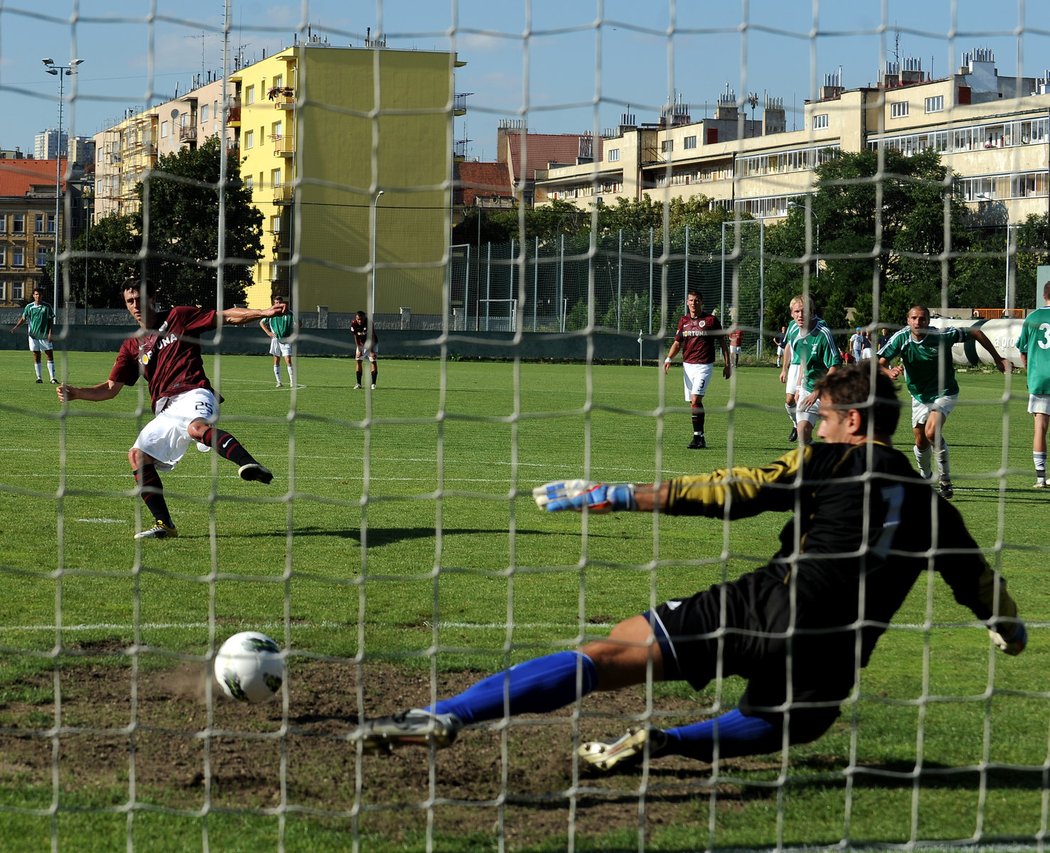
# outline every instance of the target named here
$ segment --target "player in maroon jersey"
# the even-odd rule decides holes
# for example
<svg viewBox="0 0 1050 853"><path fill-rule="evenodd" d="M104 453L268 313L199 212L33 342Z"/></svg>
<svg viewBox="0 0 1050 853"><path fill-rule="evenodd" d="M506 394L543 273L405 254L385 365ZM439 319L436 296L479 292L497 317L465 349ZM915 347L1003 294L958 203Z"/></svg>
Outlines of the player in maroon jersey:
<svg viewBox="0 0 1050 853"><path fill-rule="evenodd" d="M355 389L361 389L363 359L367 357L370 364L371 390L376 388L378 373L377 359L378 349L378 336L376 330L370 326L367 315L362 311L357 311L350 324L350 332L354 338L356 347L355 358L355 372L356 380Z"/></svg>
<svg viewBox="0 0 1050 853"><path fill-rule="evenodd" d="M122 343L108 380L91 387L77 387L61 384L56 391L61 402L76 400L103 401L115 397L125 385L134 385L142 375L147 383L155 418L141 430L127 457L142 498L154 519L154 525L136 534L135 539L175 538L178 534L170 516L158 471L170 471L194 441L203 449L215 448L222 456L237 465L241 479L269 484L274 475L251 456L235 437L215 426L219 416L219 401L205 373L199 338L203 333L217 327L218 311L182 305L159 313L146 285L134 279L124 282L123 294L126 307L141 329ZM277 303L265 310L233 308L222 311L222 322L228 325L240 325L285 313L286 304Z"/></svg>
<svg viewBox="0 0 1050 853"><path fill-rule="evenodd" d="M706 447L703 399L714 366L716 341L721 351L724 363L723 376L728 379L732 371L726 338L718 319L711 314L704 313L702 295L696 291L691 291L687 297L687 315L680 318L675 336L664 363L664 370L666 374L675 355L682 351L685 400L690 403L693 429L693 438L687 449L702 449Z"/></svg>

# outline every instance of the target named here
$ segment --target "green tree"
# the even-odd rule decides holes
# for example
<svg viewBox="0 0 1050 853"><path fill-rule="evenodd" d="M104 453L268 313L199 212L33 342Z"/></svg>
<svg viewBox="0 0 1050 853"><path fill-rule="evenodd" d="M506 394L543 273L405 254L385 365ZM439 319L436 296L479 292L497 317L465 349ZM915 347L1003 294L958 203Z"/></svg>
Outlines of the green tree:
<svg viewBox="0 0 1050 853"><path fill-rule="evenodd" d="M216 291L220 213L220 169L221 147L219 137L212 137L195 150L187 148L160 158L156 167L138 187L141 209L135 217L134 230L144 241L149 255L147 273L158 289L158 293L167 304L214 304ZM262 214L251 204L251 194L240 179L238 164L232 157L228 162L222 225L224 239L223 288L223 308L244 301L247 287L252 283L251 271L262 255Z"/></svg>
<svg viewBox="0 0 1050 853"><path fill-rule="evenodd" d="M928 150L910 157L892 150L841 153L816 168L816 188L805 204L795 205L784 222L769 230L778 232L772 241L778 256L772 284L778 299L768 304L768 322L782 320L788 308L783 299L793 284L796 292L802 289L804 268L809 267L809 289L829 324L844 329L846 308L853 308L857 323L900 322L909 306L917 301L937 306L946 298L960 246L955 242L964 238L965 204L952 191L950 171L941 164L937 151ZM878 316L873 298L878 297Z"/></svg>
<svg viewBox="0 0 1050 853"><path fill-rule="evenodd" d="M127 278L135 275L139 267L136 259L140 244L133 217L111 214L103 218L77 236L71 243L71 257L68 264L71 291L76 301L88 307L103 308L123 308L122 285Z"/></svg>
<svg viewBox="0 0 1050 853"><path fill-rule="evenodd" d="M1050 265L1050 222L1047 215L1036 215L1032 214L1017 227L1016 234L1016 261L1015 294L1017 306L1021 308L1033 308L1042 305L1041 293L1037 302L1037 267L1041 265Z"/></svg>

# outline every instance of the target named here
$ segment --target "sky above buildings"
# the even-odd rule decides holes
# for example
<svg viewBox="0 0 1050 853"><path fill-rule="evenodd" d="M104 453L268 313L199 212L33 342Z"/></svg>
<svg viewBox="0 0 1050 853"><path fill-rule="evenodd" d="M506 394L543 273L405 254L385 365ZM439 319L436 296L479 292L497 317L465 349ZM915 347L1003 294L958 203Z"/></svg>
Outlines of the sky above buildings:
<svg viewBox="0 0 1050 853"><path fill-rule="evenodd" d="M959 67L963 52L990 47L1000 75L1042 76L1050 66L1050 36L1043 4L1027 0L708 0L304 0L229 0L228 71L238 55L248 64L312 35L335 45L361 46L367 35L384 34L389 48L456 51L467 64L456 72L456 92L467 94L468 115L456 120L455 133L473 159L496 159L496 127L501 119L521 120L535 133L598 131L616 127L627 112L640 123L656 121L663 105L678 100L696 121L712 114L717 100L728 91L743 102L749 93L782 99L789 129L802 127L802 103L815 95L827 76L839 74L846 89L875 84L881 67L897 59L921 62L922 70L940 78ZM91 135L121 120L126 112L161 103L224 70L224 0L2 0L0 10L0 148L32 152L35 133L58 125L58 78L45 73L44 56L64 65L83 58L76 79L64 77L63 128L78 135Z"/></svg>

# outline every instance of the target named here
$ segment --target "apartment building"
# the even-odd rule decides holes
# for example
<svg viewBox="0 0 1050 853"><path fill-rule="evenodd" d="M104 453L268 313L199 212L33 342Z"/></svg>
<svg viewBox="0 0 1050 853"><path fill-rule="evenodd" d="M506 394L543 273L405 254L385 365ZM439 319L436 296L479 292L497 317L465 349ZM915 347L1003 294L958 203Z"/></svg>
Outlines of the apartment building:
<svg viewBox="0 0 1050 853"><path fill-rule="evenodd" d="M53 259L57 224L55 218L56 165L65 175L66 161L26 159L0 160L0 306L9 307L20 305L31 296L33 289L42 283ZM54 294L48 292L48 300L53 302ZM73 199L73 209L79 208L78 202Z"/></svg>
<svg viewBox="0 0 1050 853"><path fill-rule="evenodd" d="M145 111L128 110L122 121L94 136L94 220L111 214L128 215L138 210L136 188L147 172L155 166L159 157L175 153L185 147L194 148L206 139L221 134L224 103L224 86L220 78L192 88L185 94ZM226 135L232 146L235 135L229 128Z"/></svg>
<svg viewBox="0 0 1050 853"><path fill-rule="evenodd" d="M374 292L375 313L390 315L403 310L441 315L450 226L453 115L456 111L453 83L456 56L447 52L390 50L381 39L368 39L363 47L339 47L311 38L231 75L236 97L231 122L238 130L242 175L264 217L264 257L256 269L248 304L266 305L276 292L296 296L300 312L323 306L336 313L367 309Z"/></svg>
<svg viewBox="0 0 1050 853"><path fill-rule="evenodd" d="M957 175L956 185L963 198L975 204L1001 203L1012 223L1048 211L1050 78L1000 76L991 50L966 52L957 71L945 78L931 79L917 59L888 64L876 86L846 90L837 75L828 75L817 99L804 104L802 129L787 131L782 99L766 98L761 125L750 124L736 112L736 100L729 91L721 99L714 119L682 121L666 115L651 125L636 126L630 116L604 140L603 156L592 164L551 168L536 177L537 204L557 198L585 207L614 203L618 199L707 197L715 204L773 221L787 215L789 203L813 190L815 168L837 152L895 148L908 154L934 148Z"/></svg>

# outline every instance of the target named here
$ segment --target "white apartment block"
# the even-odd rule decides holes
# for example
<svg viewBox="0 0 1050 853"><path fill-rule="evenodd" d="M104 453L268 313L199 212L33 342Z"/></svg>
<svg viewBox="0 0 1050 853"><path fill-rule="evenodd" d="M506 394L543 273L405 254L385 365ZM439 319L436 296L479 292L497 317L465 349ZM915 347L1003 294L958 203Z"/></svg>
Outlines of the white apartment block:
<svg viewBox="0 0 1050 853"><path fill-rule="evenodd" d="M803 129L787 131L782 100L766 98L761 122L749 121L729 89L720 99L715 117L692 122L685 111L666 112L656 124L638 125L627 115L616 133L605 135L600 161L554 166L536 176L536 204L559 199L584 207L615 203L618 198L637 200L648 194L653 200L705 196L713 203L763 219L783 219L791 202L813 191L815 167L839 151L896 149L910 155L933 147L956 176L956 187L963 199L974 204L996 202L1005 205L1011 223L1050 210L1048 179L1050 159L1050 78L1000 77L990 50L967 52L958 71L943 79L931 80L915 59L889 65L876 86L845 90L836 76L827 78L818 99L804 104Z"/></svg>

